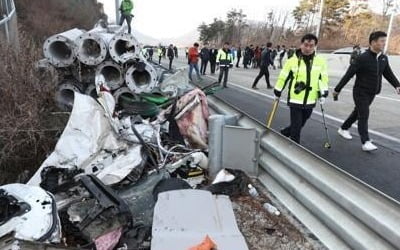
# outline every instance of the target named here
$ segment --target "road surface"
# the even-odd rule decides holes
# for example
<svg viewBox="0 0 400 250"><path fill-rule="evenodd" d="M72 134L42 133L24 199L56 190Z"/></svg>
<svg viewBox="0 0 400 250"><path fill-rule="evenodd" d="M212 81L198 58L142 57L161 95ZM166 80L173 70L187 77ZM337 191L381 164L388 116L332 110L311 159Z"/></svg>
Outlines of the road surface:
<svg viewBox="0 0 400 250"><path fill-rule="evenodd" d="M323 147L325 140L325 135L319 108L316 108L310 120L303 129L301 142L304 147L339 167L350 174L383 192L396 200L400 201L400 187L399 183L400 177L400 108L400 97L394 94L393 89L389 84L385 84L381 95L375 101L372 107L370 122L371 137L378 146L380 150L370 153L366 153L361 150L361 143L356 128L352 128L353 140L347 141L341 138L336 132L341 124L341 120L345 119L354 106L351 94L351 82L341 94L339 102L333 102L330 98L325 106L329 117L327 121L330 135L332 140L332 149L328 150ZM251 69L234 68L230 73L228 88L218 92L216 96L242 110L261 122L265 122L267 113L272 109L273 91L267 89L263 78L259 83L260 90L251 90L251 85L259 70ZM289 109L285 104L281 104L271 128L278 131L283 127L289 124ZM197 84L206 85L216 81L217 75L209 75L209 68L205 79ZM187 66L186 59L181 57L174 61L174 66L178 68ZM275 83L279 70L271 71L271 84ZM331 88L339 81L340 77L334 75L330 78ZM162 63L167 64L166 59Z"/></svg>

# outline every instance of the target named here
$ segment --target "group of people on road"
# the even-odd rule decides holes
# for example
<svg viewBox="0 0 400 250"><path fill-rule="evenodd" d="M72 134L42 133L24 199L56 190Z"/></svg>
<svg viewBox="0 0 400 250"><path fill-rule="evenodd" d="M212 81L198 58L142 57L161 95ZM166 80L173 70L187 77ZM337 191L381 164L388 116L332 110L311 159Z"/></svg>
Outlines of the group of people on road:
<svg viewBox="0 0 400 250"><path fill-rule="evenodd" d="M252 44L248 46L247 45L243 51L239 45L238 50L234 49L234 53L237 58L236 67L239 68L241 58L243 58L242 62L244 69L253 68L257 68L261 67L262 63L262 55L266 48L264 45L254 47ZM278 68L282 68L283 59L287 56L287 59L291 57L296 49L294 45L291 48L287 49L285 45L277 45L274 49L271 45L268 49L270 53L269 54L269 60L268 58L269 63L268 67L273 67L271 68L276 69L275 63L277 59L279 64Z"/></svg>
<svg viewBox="0 0 400 250"><path fill-rule="evenodd" d="M294 55L288 59L279 75L278 80L275 86L274 93L277 100L280 98L283 90L287 85L288 91L287 103L290 108L290 125L280 131L281 133L296 142L300 144L300 135L302 129L311 115L314 108L318 102L323 105L329 92L328 85L328 73L326 60L314 51L318 43L318 38L312 34L307 34L301 40L300 49L296 50ZM370 33L369 42L369 49L362 53L355 47L348 70L334 89L333 94L334 101L337 101L340 92L353 76L357 76L355 82L353 89L353 97L355 105L354 109L347 119L338 130L339 135L348 140L353 139L348 129L358 120L358 129L361 139L363 151L372 151L377 149L377 146L373 144L369 137L368 128L369 109L376 95L380 93L382 86L382 75L396 89L396 93L400 95L400 83L394 74L389 64L387 55L383 54L385 46L387 34L381 31Z"/></svg>
<svg viewBox="0 0 400 250"><path fill-rule="evenodd" d="M264 76L269 89L274 88L274 93L276 100L280 99L285 88L287 88L287 103L290 109L290 125L280 130L281 134L300 144L301 132L307 121L310 117L316 104L324 105L329 93L329 83L327 62L322 56L316 53L316 48L319 39L313 34L307 34L302 37L298 50L293 46L288 50L284 45L274 48L272 43L267 43L265 47L261 46L262 50L261 55L257 47L253 51L252 46L245 47L243 62L247 69L250 65L249 61L255 58L260 71L253 83L252 88L257 89L258 81ZM352 139L349 129L358 120L358 129L361 139L363 151L372 151L377 149L370 139L368 133L368 127L369 109L376 95L380 93L382 86L382 75L395 89L400 96L400 83L394 74L388 62L388 58L383 52L387 36L385 32L378 31L371 33L369 40L369 49L362 53L359 46L355 46L350 61L350 65L346 73L334 89L333 98L337 100L340 92L353 76L356 76L355 84L353 88L354 109L338 131L339 135L348 140ZM227 87L229 69L233 67L234 57L238 58L235 66L239 67L239 62L242 56L242 51L239 47L236 53L227 41L218 51L213 44L210 49L208 44L204 44L203 48L199 51L199 44L195 43L193 47L187 50L187 55L189 66L189 78L192 82L192 76L193 68L196 72L198 79L202 79L201 75L205 75L206 69L209 62L211 66L211 73L215 74L215 66L220 69L218 81L222 86ZM275 86L271 85L269 77L269 67L273 66L277 55L279 58L279 67L282 68ZM201 58L201 66L200 71L197 65ZM286 61L283 65L283 57L288 56Z"/></svg>
<svg viewBox="0 0 400 250"><path fill-rule="evenodd" d="M210 70L211 74L215 74L216 70L220 70L219 71L218 83L221 83L223 79L223 87L227 87L228 77L229 73L229 69L233 67L234 56L232 55L232 51L228 42L225 42L221 49L217 50L214 45L211 45L211 49L208 43L205 43L199 52L199 44L195 43L191 48L187 50L187 55L189 67L189 80L192 81L192 76L193 68L196 72L197 76L200 81L202 79L200 75L206 75L206 70L209 62L210 64ZM201 59L201 66L199 71L197 63Z"/></svg>

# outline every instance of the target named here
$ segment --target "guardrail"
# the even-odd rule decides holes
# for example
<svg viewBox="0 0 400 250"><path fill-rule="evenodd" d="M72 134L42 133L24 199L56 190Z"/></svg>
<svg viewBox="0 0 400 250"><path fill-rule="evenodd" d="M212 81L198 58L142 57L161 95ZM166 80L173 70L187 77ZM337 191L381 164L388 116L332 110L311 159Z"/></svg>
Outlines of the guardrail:
<svg viewBox="0 0 400 250"><path fill-rule="evenodd" d="M272 193L287 208L312 232L330 249L397 249L400 245L400 203L389 197L372 187L348 174L342 170L304 148L294 143L272 130L268 129L263 125L244 112L213 96L208 96L209 106L214 113L236 115L239 119L239 125L243 127L256 128L261 135L260 143L259 173L258 178Z"/></svg>
<svg viewBox="0 0 400 250"><path fill-rule="evenodd" d="M13 44L17 43L18 39L17 22L16 11L15 7L14 0L0 0L0 40L4 40L8 42L9 44Z"/></svg>

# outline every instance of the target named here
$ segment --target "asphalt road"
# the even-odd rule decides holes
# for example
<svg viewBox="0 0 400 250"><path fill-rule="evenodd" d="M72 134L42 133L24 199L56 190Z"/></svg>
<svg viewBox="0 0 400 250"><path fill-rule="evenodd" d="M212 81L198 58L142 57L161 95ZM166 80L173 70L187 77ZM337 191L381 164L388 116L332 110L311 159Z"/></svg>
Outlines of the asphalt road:
<svg viewBox="0 0 400 250"><path fill-rule="evenodd" d="M400 97L394 94L388 83L384 88L381 97L376 99L373 105L370 121L370 127L371 137L379 147L378 151L368 153L361 151L361 143L356 128L352 128L353 140L349 141L342 139L336 132L341 124L341 120L346 118L354 106L351 94L351 83L343 91L339 102L333 102L330 98L325 107L328 114L327 122L332 143L332 149L328 150L324 148L325 136L321 115L317 107L310 120L303 129L301 142L304 147L339 167L345 171L395 199L400 201L400 187L399 183L400 175L400 109L396 107L400 104ZM271 109L273 92L267 89L263 78L259 83L260 90L255 91L250 88L253 80L258 73L257 69L238 69L234 68L230 73L228 88L219 91L216 96L242 110L261 122L265 122L267 114ZM281 103L272 127L277 131L289 124L289 109L285 104ZM207 75L203 81L197 84L206 85L215 82L217 75ZM185 58L179 58L173 62L175 67L182 67L187 66ZM280 70L272 71L271 82L273 85ZM338 76L332 76L331 83L339 81Z"/></svg>

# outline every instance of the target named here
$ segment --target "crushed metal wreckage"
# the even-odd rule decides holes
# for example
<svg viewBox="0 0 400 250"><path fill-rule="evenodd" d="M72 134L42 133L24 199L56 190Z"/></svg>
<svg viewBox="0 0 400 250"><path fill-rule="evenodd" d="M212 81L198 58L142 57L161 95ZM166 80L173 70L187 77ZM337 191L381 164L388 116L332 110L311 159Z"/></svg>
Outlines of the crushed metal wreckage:
<svg viewBox="0 0 400 250"><path fill-rule="evenodd" d="M129 91L116 96L118 88L114 88L117 83L97 70L93 90L96 94L84 94L79 91L73 91L73 107L67 124L54 150L26 184L11 184L0 187L0 249L151 249L170 249L164 243L177 249L188 249L206 240L216 245L218 249L248 249L245 241L237 227L229 197L248 192L249 178L240 170L221 170L222 174L211 184L213 176L209 176L208 143L208 125L209 113L206 94L213 91L214 86L202 90L189 85L186 73L182 70L172 73L158 66L158 80L146 90L130 87ZM45 47L45 55L55 67L71 67L77 60L95 65L104 60L100 57L110 55L122 69L125 62L136 61L136 70L143 72L152 67L137 53L121 55L122 43L135 43L136 52L141 50L135 39L122 33L107 34L97 30L85 33L75 30L50 39ZM100 50L98 58L92 58L85 48L88 42L111 44L109 53ZM64 59L57 54L75 46L73 36L81 42L80 47L70 50L71 58ZM180 218L176 223L174 218Z"/></svg>

